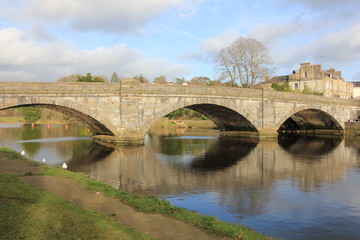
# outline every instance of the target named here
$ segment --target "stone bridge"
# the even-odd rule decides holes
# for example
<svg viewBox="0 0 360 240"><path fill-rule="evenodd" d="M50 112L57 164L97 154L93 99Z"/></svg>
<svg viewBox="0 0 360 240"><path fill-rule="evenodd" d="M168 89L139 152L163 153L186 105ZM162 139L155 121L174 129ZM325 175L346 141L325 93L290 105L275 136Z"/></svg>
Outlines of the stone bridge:
<svg viewBox="0 0 360 240"><path fill-rule="evenodd" d="M221 131L237 131L252 132L260 135L273 134L285 131L329 131L344 132L346 122L357 119L360 113L360 103L359 101L291 93L275 92L270 90L217 87L141 84L131 81L126 81L122 83L69 83L47 82L0 82L0 110L28 106L36 106L50 109L64 113L80 121L91 130L95 138L118 144L142 144L146 133L156 122L169 113L177 109L185 107L202 113L214 122Z"/></svg>

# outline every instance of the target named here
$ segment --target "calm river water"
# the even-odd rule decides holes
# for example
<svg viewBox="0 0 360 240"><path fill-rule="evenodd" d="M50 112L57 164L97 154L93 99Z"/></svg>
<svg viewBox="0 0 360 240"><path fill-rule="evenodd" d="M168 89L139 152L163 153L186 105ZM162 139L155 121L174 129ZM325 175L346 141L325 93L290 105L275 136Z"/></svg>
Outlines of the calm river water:
<svg viewBox="0 0 360 240"><path fill-rule="evenodd" d="M225 137L220 137L218 131L194 132L171 134L151 134L147 136L145 146L137 147L124 147L110 148L93 143L89 132L84 128L71 126L55 125L50 127L46 125L24 126L8 124L0 124L0 144L18 151L26 150L27 156L41 162L44 157L45 163L58 166L67 161L70 170L85 172L93 178L107 183L117 188L166 199L176 205L208 215L212 215L224 221L248 226L264 234L283 239L360 239L360 139L353 139L309 137L283 137L275 141Z"/></svg>

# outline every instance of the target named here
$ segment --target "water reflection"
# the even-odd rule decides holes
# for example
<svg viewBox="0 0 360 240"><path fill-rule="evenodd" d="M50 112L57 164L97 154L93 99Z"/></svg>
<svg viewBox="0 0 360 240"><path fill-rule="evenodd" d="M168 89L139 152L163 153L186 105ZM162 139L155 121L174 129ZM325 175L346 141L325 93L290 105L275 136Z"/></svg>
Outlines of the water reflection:
<svg viewBox="0 0 360 240"><path fill-rule="evenodd" d="M113 147L109 147L102 145L99 144L95 142L91 142L93 143L89 146L86 144L80 144L83 146L77 146L77 147L73 149L77 151L73 153L73 159L69 162L68 167L71 168L76 168L76 166L88 165L94 162L100 161L105 158L109 156L115 149Z"/></svg>
<svg viewBox="0 0 360 240"><path fill-rule="evenodd" d="M311 157L320 156L328 153L334 150L343 140L343 136L319 136L297 135L279 135L278 140L278 144L285 150L291 154L296 156L303 157Z"/></svg>
<svg viewBox="0 0 360 240"><path fill-rule="evenodd" d="M244 224L270 235L287 239L333 239L360 237L360 235L351 230L360 226L356 221L360 220L360 209L348 205L349 197L337 196L337 192L352 191L351 198L356 204L360 204L360 193L354 183L347 183L345 178L349 176L349 170L359 166L359 160L353 148L346 148L341 138L310 138L304 137L280 138L278 143L274 141L261 141L250 139L221 138L213 133L203 138L196 136L151 136L147 146L134 148L118 147L101 161L73 164L74 170L87 172L95 179L107 182L118 188L164 198L179 206L194 210L204 214L215 215L222 220ZM333 231L331 221L338 222L341 216L341 223L337 224L338 231ZM348 214L353 215L346 221ZM354 211L359 215L353 217ZM357 171L356 176L360 178ZM333 201L335 195L337 199Z"/></svg>
<svg viewBox="0 0 360 240"><path fill-rule="evenodd" d="M28 126L29 127L24 127L21 132L21 139L24 140L40 139L42 135L41 130L42 129L41 126L37 125L35 129ZM22 142L23 149L24 149L27 154L31 157L34 157L39 151L41 147L41 142L34 143L28 142Z"/></svg>
<svg viewBox="0 0 360 240"><path fill-rule="evenodd" d="M284 239L360 239L360 189L358 185L360 178L360 139L327 138L298 136L294 137L279 137L278 141L269 141L246 138L219 137L217 132L211 131L204 133L199 132L161 135L148 135L145 147L106 147L81 138L76 141L68 141L71 134L60 127L51 131L42 128L40 136L43 140L35 158L41 158L45 151L51 151L52 156L68 162L70 170L85 172L93 178L107 183L117 188L165 198L176 205L217 217L225 221L247 225L265 234ZM21 149L22 128L0 129L0 141L9 145L13 144ZM56 137L60 138L58 142L46 140ZM80 134L82 130L77 129L73 134Z"/></svg>
<svg viewBox="0 0 360 240"><path fill-rule="evenodd" d="M191 165L191 169L199 171L220 171L237 164L241 159L250 154L250 153L257 145L260 139L256 138L245 138L240 140L232 138L221 137L212 147L212 148L200 156L195 158Z"/></svg>
<svg viewBox="0 0 360 240"><path fill-rule="evenodd" d="M2 146L11 148L19 152L25 150L27 156L32 158L37 161L42 161L43 157L46 159L46 163L55 166L60 166L63 162L67 162L81 154L92 144L92 138L90 137L90 133L85 127L71 126L66 127L63 125L37 125L33 126L29 125L14 124L0 124L0 143Z"/></svg>

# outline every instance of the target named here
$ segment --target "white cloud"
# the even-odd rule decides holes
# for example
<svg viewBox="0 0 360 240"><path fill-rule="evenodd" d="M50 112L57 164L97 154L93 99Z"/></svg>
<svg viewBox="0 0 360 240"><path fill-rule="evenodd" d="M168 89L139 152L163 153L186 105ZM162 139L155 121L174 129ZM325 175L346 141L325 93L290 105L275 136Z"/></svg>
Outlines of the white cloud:
<svg viewBox="0 0 360 240"><path fill-rule="evenodd" d="M198 60L206 62L211 62L216 55L221 49L226 47L232 44L240 35L236 30L228 30L223 32L222 32L216 36L211 38L206 39L202 42L199 50L185 54L181 56L181 60L186 60L191 59Z"/></svg>
<svg viewBox="0 0 360 240"><path fill-rule="evenodd" d="M203 0L192 1L188 0L130 0L109 0L105 1L101 0L60 0L17 0L17 5L10 3L0 3L0 13L10 19L16 19L19 21L27 21L31 24L37 23L60 24L66 27L68 26L78 31L97 31L123 34L124 33L136 33L141 32L143 27L150 21L158 17L171 9L177 9L179 16L187 15L195 9Z"/></svg>
<svg viewBox="0 0 360 240"><path fill-rule="evenodd" d="M110 77L113 72L117 72L119 76L132 77L141 73L151 80L157 76L164 75L170 80L175 77L183 76L188 74L192 71L189 66L171 63L169 60L157 58L146 58L142 55L140 50L128 48L125 44L118 45L110 48L106 47L99 47L92 50L82 50L77 48L68 42L61 39L54 39L51 41L38 41L33 33L19 30L14 28L0 30L0 46L7 46L2 51L0 61L0 78L4 81L55 81L61 77L76 73L85 74L89 72L95 75L103 75Z"/></svg>
<svg viewBox="0 0 360 240"><path fill-rule="evenodd" d="M357 0L307 0L280 0L292 4L294 3L303 5L307 7L315 10L319 10L323 11L326 9L336 10L335 9L339 10L343 9L356 8L360 6L360 2Z"/></svg>
<svg viewBox="0 0 360 240"><path fill-rule="evenodd" d="M360 24L354 24L340 30L335 31L335 30L325 33L320 36L307 39L305 38L308 36L299 34L294 36L295 40L297 37L300 41L293 40L287 39L282 41L278 39L270 50L273 56L274 62L273 64L284 71L278 74L286 74L299 67L299 63L309 61L313 63L317 63L322 64L324 68L334 67L335 68L343 71L343 75L351 81L360 80L354 67L360 64Z"/></svg>

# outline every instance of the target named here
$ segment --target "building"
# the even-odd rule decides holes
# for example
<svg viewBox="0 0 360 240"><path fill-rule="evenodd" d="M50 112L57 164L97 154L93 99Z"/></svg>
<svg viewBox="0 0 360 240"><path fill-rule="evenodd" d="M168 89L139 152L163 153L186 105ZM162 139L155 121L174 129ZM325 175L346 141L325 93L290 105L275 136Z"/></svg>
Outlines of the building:
<svg viewBox="0 0 360 240"><path fill-rule="evenodd" d="M353 82L353 97L354 99L358 99L359 101L360 97L360 82Z"/></svg>
<svg viewBox="0 0 360 240"><path fill-rule="evenodd" d="M345 78L342 77L342 73L332 68L327 70L323 70L320 64L313 65L310 63L301 63L298 71L294 70L292 74L284 76L280 76L269 79L269 84L273 82L287 82L291 86L293 90L302 92L306 88L314 92L322 93L326 97L333 97L340 98L349 99L353 97L353 83L347 82Z"/></svg>

